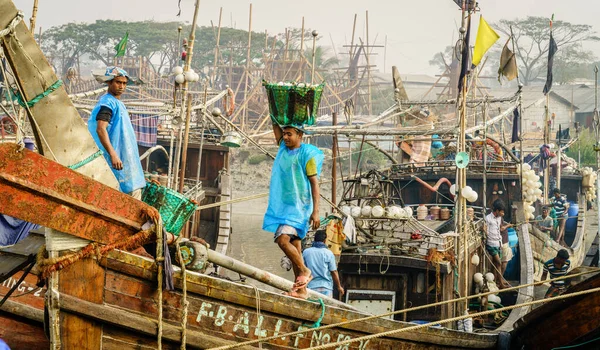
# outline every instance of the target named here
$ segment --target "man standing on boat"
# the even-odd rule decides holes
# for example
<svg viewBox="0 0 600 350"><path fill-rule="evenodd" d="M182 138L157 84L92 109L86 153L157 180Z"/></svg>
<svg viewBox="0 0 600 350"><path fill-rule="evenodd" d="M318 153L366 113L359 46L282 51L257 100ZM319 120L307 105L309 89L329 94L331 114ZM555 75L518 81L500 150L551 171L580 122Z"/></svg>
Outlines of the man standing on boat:
<svg viewBox="0 0 600 350"><path fill-rule="evenodd" d="M553 192L553 196L551 200L558 220L558 227L556 230L556 234L555 241L564 246L568 246L564 240L565 227L568 214L569 202L568 204L566 196L562 196L559 188L554 188Z"/></svg>
<svg viewBox="0 0 600 350"><path fill-rule="evenodd" d="M314 237L314 241L312 247L305 249L302 255L306 265L312 272L313 278L308 284L308 288L329 297L333 297L333 285L335 284L341 298L344 294L344 290L341 285L333 252L329 249L326 243L327 238L327 234L325 230L317 230Z"/></svg>
<svg viewBox="0 0 600 350"><path fill-rule="evenodd" d="M569 252L565 249L560 249L555 258L551 259L544 263L543 272L541 279L543 282L547 277L549 272L551 279L562 277L566 275L570 267ZM550 286L545 295L545 299L546 298L557 296L563 293L567 289L567 285L566 280L562 279L555 281L551 282Z"/></svg>
<svg viewBox="0 0 600 350"><path fill-rule="evenodd" d="M545 205L542 208L542 214L537 216L535 219L536 225L539 230L552 236L552 232L554 227L554 222L553 218L549 216L549 207Z"/></svg>
<svg viewBox="0 0 600 350"><path fill-rule="evenodd" d="M508 284L504 280L502 273L502 238L501 231L507 229L508 227L512 227L512 224L503 225L503 217L505 213L505 206L503 201L498 199L493 203L492 212L485 217L484 231L487 237L486 244L486 250L492 258L493 266L493 273L495 277L495 280L500 288L507 288Z"/></svg>
<svg viewBox="0 0 600 350"><path fill-rule="evenodd" d="M96 80L108 84L108 92L100 98L92 112L88 122L88 128L98 146L103 153L106 160L112 168L113 173L119 182L121 191L141 200L142 190L146 184L141 164L135 135L127 109L120 99L125 90L127 85L134 82L124 69L117 67L108 67L103 75L96 75Z"/></svg>
<svg viewBox="0 0 600 350"><path fill-rule="evenodd" d="M279 146L279 150L274 162L271 176L268 208L264 217L263 230L274 233L274 240L292 263L295 277L295 284L289 295L306 299L307 294L306 287L312 278L310 269L306 267L303 261L301 247L301 241L305 236L309 228L317 229L320 225L319 210L319 198L320 194L318 180L324 156L322 152L315 146L302 143L303 129L299 126L280 126L274 122L273 127L274 135Z"/></svg>

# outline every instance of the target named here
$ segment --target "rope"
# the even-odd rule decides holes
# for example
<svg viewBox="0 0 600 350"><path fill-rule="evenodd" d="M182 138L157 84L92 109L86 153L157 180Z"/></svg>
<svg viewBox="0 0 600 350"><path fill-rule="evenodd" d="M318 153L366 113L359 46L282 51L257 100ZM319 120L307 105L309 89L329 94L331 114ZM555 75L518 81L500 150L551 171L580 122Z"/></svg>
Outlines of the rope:
<svg viewBox="0 0 600 350"><path fill-rule="evenodd" d="M0 37L2 37L13 34L16 27L23 19L24 18L24 14L22 11L18 11L15 17L8 25L5 29L1 30L0 31Z"/></svg>
<svg viewBox="0 0 600 350"><path fill-rule="evenodd" d="M336 347L360 341L364 341L410 331L412 331L423 328L436 325L442 323L448 323L469 318L487 315L533 305L558 300L569 298L592 293L600 292L600 287L592 289L578 292L529 302L505 307L498 309L479 312L432 322L420 325L411 326L404 328L392 330L338 342L308 348L313 350L330 348L332 347Z"/></svg>
<svg viewBox="0 0 600 350"><path fill-rule="evenodd" d="M163 244L163 227L162 220L158 219L156 223L156 257L155 261L157 265L158 304L158 312L157 347L158 350L162 349L163 321L163 295L162 291L163 287L163 263L164 259Z"/></svg>
<svg viewBox="0 0 600 350"><path fill-rule="evenodd" d="M103 155L103 154L102 150L98 150L98 151L86 158L72 165L68 166L68 168L75 170L89 163L95 159Z"/></svg>
<svg viewBox="0 0 600 350"><path fill-rule="evenodd" d="M186 350L187 336L187 322L189 301L187 301L187 271L182 257L180 245L178 241L175 242L178 257L180 264L181 269L182 289L182 302L183 308L181 318L181 343L180 350ZM178 238L178 239L183 236L179 236Z"/></svg>
<svg viewBox="0 0 600 350"><path fill-rule="evenodd" d="M257 318L259 321L261 316L260 313L261 308L260 305L260 294L259 290L255 285L251 285L253 288L255 293L256 305ZM260 342L261 336L261 322L258 322L256 333L257 335L257 340L260 340L259 341L258 345L261 350L262 348L262 342Z"/></svg>
<svg viewBox="0 0 600 350"><path fill-rule="evenodd" d="M53 92L57 89L63 84L62 80L58 80L43 92L32 99L32 100L25 102L22 95L17 90L13 91L14 94L18 103L23 107L32 107L38 102Z"/></svg>
<svg viewBox="0 0 600 350"><path fill-rule="evenodd" d="M304 326L312 329L321 327L321 322L322 322L324 318L325 312L326 307L322 298L318 298L318 300L314 299L308 299L311 301L319 301L319 302L321 306L321 314L318 320L311 325L302 325Z"/></svg>
<svg viewBox="0 0 600 350"><path fill-rule="evenodd" d="M24 48L22 44L16 35L14 35L14 29L13 27L13 31L10 32L10 38L13 38L16 43L23 53L25 57L31 64L34 67L38 74L38 78L41 80L42 86L45 90L46 89L48 85L47 81L45 77L42 73L39 67L38 67L30 56ZM12 47L12 45L7 45L7 47L14 53L12 54L16 54L15 50Z"/></svg>
<svg viewBox="0 0 600 350"><path fill-rule="evenodd" d="M478 298L497 293L495 292L486 292L478 294L434 303L391 312L378 315L374 315L365 317L322 326L317 329L308 329L282 334L260 339L261 342L278 339L284 337L288 337L318 330L323 330L343 326L354 323L359 322L411 312L427 308ZM588 274L596 273L600 272L600 267L591 271L587 271L571 275L558 277L554 279L550 279L545 281L541 281L521 286L507 288L502 290L504 292L527 287L533 285L539 285L548 282L570 278ZM242 346L255 344L259 342L258 339L221 347L213 348L208 350L224 350L231 349ZM435 321L430 324L440 323L439 321ZM494 312L503 311L501 310L494 310ZM570 296L574 294L567 294ZM545 300L551 300L549 298Z"/></svg>
<svg viewBox="0 0 600 350"><path fill-rule="evenodd" d="M118 242L103 246L96 242L87 245L79 251L56 258L45 258L45 249L41 249L37 259L41 272L41 279L46 279L53 272L59 271L79 260L95 254L99 259L114 249L119 249L128 250L132 248L137 247L146 243L153 233L152 229L143 230Z"/></svg>

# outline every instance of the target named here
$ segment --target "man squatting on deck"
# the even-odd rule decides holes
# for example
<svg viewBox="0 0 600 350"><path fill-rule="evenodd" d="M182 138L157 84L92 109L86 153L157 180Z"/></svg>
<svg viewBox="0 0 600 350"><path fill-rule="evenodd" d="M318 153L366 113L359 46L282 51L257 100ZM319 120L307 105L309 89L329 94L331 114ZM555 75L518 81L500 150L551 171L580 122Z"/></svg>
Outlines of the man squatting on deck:
<svg viewBox="0 0 600 350"><path fill-rule="evenodd" d="M502 200L499 199L493 202L492 212L485 217L484 234L485 232L487 237L486 244L486 251L490 254L494 266L493 271L494 276L499 288L507 288L509 285L505 281L502 275L502 238L501 231L506 229L513 226L511 224L502 225L505 211L505 206Z"/></svg>
<svg viewBox="0 0 600 350"><path fill-rule="evenodd" d="M124 104L120 99L125 90L127 85L133 82L125 70L117 67L108 67L104 75L95 77L99 81L108 84L108 92L100 98L93 110L88 122L88 128L98 146L103 153L115 176L119 182L120 190L139 200L142 198L142 191L146 183L140 159L135 135L128 112Z"/></svg>
<svg viewBox="0 0 600 350"><path fill-rule="evenodd" d="M544 263L543 269L543 273L541 279L542 281L546 280L549 272L550 278L552 279L565 276L569 269L571 264L569 258L569 252L565 249L560 249L555 258L551 259ZM559 295L563 293L567 288L567 284L565 280L561 279L550 283L550 286L545 295L545 298L554 297Z"/></svg>
<svg viewBox="0 0 600 350"><path fill-rule="evenodd" d="M308 288L329 297L333 297L333 290L334 282L341 298L345 292L340 282L339 275L337 271L336 263L334 254L328 247L326 243L327 238L327 234L325 230L316 230L312 247L305 249L302 254L305 264L311 271L314 278L308 283Z"/></svg>
<svg viewBox="0 0 600 350"><path fill-rule="evenodd" d="M293 126L280 126L273 121L273 130L279 149L273 165L271 177L268 207L263 222L263 230L274 233L274 240L292 263L295 279L294 287L288 294L295 297L306 298L307 294L306 286L312 278L311 271L305 265L302 258L301 241L305 236L310 227L316 229L320 227L319 208L320 191L318 181L324 156L322 152L315 146L302 143L303 130L299 127Z"/></svg>

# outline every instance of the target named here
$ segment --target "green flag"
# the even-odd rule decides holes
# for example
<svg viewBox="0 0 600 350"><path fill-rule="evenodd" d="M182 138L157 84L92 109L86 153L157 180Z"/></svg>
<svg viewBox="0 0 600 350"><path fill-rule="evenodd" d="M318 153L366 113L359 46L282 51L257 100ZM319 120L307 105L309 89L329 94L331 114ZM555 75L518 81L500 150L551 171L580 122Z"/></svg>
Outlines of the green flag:
<svg viewBox="0 0 600 350"><path fill-rule="evenodd" d="M125 35L118 44L114 47L116 51L115 57L120 57L125 56L125 54L128 38L128 33L127 31Z"/></svg>

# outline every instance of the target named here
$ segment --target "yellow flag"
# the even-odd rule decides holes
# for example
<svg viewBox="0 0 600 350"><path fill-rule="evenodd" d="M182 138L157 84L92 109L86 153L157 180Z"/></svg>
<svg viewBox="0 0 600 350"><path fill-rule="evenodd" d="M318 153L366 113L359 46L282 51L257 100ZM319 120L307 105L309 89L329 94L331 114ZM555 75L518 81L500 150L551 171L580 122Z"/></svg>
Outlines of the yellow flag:
<svg viewBox="0 0 600 350"><path fill-rule="evenodd" d="M475 44L472 65L477 66L480 62L482 58L489 48L499 39L499 35L495 32L481 16Z"/></svg>

